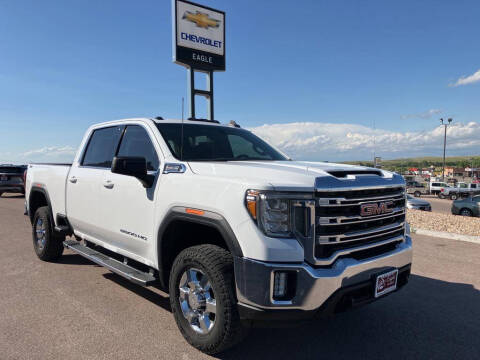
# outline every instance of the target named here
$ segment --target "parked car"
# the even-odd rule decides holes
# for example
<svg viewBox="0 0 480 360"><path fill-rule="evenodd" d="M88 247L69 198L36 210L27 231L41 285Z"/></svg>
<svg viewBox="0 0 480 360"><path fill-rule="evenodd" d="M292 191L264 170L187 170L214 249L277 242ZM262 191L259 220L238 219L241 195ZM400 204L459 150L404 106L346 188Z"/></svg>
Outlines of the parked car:
<svg viewBox="0 0 480 360"><path fill-rule="evenodd" d="M410 181L406 183L407 192L408 194L412 194L416 197L420 197L422 195L428 195L429 193L429 189L423 184L416 181Z"/></svg>
<svg viewBox="0 0 480 360"><path fill-rule="evenodd" d="M449 199L454 200L460 198L466 198L470 196L474 196L480 194L480 184L474 183L469 184L467 183L461 182L457 183L455 187L449 187L441 189L441 194L445 197L451 198Z"/></svg>
<svg viewBox="0 0 480 360"><path fill-rule="evenodd" d="M407 195L407 208L410 209L427 211L431 211L431 204L427 201L420 199L414 197L410 195Z"/></svg>
<svg viewBox="0 0 480 360"><path fill-rule="evenodd" d="M0 196L4 193L18 193L25 194L24 178L27 167L28 166L24 165L0 164Z"/></svg>
<svg viewBox="0 0 480 360"><path fill-rule="evenodd" d="M204 119L175 120L128 119L94 125L86 133L73 163L69 165L29 164L26 185L26 208L31 222L34 251L42 261L56 261L62 256L64 246L127 279L143 286L158 285L169 293L172 312L181 333L191 345L207 353L219 353L242 340L245 328L257 322L272 324L276 321L291 323L338 312L369 302L400 289L408 282L412 259L412 244L405 218L405 182L400 175L383 170L338 164L294 161L247 130ZM310 334L312 343L317 343L317 334ZM75 235L72 239L65 240L66 235ZM377 313L376 318L389 315Z"/></svg>
<svg viewBox="0 0 480 360"><path fill-rule="evenodd" d="M452 202L451 212L455 215L470 216L476 216L476 217L480 216L480 195L466 198L464 199L458 199Z"/></svg>

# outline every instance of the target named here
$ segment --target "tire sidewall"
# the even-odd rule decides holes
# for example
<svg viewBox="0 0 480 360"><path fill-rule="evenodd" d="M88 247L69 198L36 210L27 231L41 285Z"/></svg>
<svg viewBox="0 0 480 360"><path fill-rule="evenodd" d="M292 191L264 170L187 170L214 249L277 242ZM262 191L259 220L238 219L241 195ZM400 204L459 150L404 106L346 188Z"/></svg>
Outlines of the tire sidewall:
<svg viewBox="0 0 480 360"><path fill-rule="evenodd" d="M212 343L221 342L222 330L226 324L224 302L221 298L221 293L220 288L223 284L218 284L216 279L211 272L199 259L182 258L180 264L174 267L170 280L170 286L171 305L176 321L185 337L189 343L196 347L206 346ZM187 320L183 315L179 301L179 284L184 271L189 268L195 268L200 270L208 276L216 299L216 314L214 328L207 334L203 335L198 333L193 330Z"/></svg>
<svg viewBox="0 0 480 360"><path fill-rule="evenodd" d="M34 249L38 257L42 258L45 254L50 238L51 234L50 227L50 221L46 213L43 208L38 208L34 215L32 230L32 237L33 241ZM42 219L45 224L45 244L42 250L39 249L37 239L36 230L38 219Z"/></svg>
<svg viewBox="0 0 480 360"><path fill-rule="evenodd" d="M53 228L53 224L49 208L47 207L42 207L37 209L34 215L32 227L32 238L35 252L39 259L43 261L56 261L62 254L64 249L63 244L64 237L58 235L54 233ZM45 225L45 244L42 250L39 249L38 246L36 234L36 228L38 219L42 219Z"/></svg>

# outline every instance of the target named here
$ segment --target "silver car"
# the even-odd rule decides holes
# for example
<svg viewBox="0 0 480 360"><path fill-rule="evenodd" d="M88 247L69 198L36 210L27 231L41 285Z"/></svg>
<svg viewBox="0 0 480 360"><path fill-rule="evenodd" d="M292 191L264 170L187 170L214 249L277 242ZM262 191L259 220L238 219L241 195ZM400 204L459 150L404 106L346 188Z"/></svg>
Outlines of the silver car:
<svg viewBox="0 0 480 360"><path fill-rule="evenodd" d="M426 211L431 211L431 205L429 202L422 199L416 198L410 195L407 195L407 208L410 209Z"/></svg>

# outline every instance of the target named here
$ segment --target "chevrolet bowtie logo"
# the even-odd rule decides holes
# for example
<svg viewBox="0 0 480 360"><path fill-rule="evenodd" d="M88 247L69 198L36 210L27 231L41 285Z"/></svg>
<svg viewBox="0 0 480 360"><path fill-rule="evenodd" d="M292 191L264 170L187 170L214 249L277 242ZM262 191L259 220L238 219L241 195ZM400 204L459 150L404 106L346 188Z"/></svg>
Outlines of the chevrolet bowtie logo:
<svg viewBox="0 0 480 360"><path fill-rule="evenodd" d="M195 14L191 12L187 11L183 14L183 18L196 24L196 26L207 29L211 27L215 28L219 28L220 21L212 18L207 14L198 11L197 10Z"/></svg>

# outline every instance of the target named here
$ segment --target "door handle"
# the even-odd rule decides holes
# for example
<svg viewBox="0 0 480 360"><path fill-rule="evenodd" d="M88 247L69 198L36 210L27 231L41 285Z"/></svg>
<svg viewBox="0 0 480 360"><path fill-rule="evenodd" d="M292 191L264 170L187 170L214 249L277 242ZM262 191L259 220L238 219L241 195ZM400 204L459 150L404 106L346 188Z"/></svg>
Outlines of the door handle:
<svg viewBox="0 0 480 360"><path fill-rule="evenodd" d="M112 189L114 187L114 183L112 181L108 180L106 180L105 182L104 180L103 186L108 189Z"/></svg>
<svg viewBox="0 0 480 360"><path fill-rule="evenodd" d="M69 181L72 183L76 183L78 179L74 176L73 176L69 178Z"/></svg>

